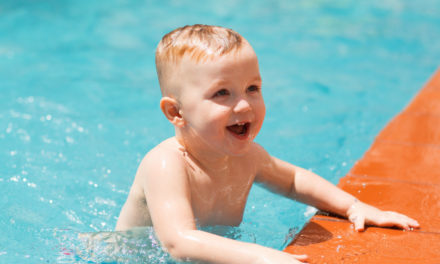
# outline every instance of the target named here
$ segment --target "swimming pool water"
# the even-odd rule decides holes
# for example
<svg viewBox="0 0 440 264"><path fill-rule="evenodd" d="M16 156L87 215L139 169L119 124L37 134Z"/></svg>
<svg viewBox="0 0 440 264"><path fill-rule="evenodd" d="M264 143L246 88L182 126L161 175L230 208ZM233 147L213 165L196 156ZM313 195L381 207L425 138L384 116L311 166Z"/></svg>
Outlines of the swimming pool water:
<svg viewBox="0 0 440 264"><path fill-rule="evenodd" d="M391 117L401 110L435 70L440 60L440 6L435 0L417 1L405 0L356 2L350 1L199 1L188 4L178 1L42 1L8 0L0 2L0 162L0 263L69 263L106 261L106 254L112 254L99 247L85 256L76 253L83 245L78 233L89 232L96 236L109 234L98 231L111 231L127 195L138 164L145 153L162 140L173 135L173 130L161 113L158 106L160 95L154 67L154 49L162 35L179 26L196 23L217 24L235 29L250 41L259 56L267 113L265 122L257 141L275 156L312 170L335 183L368 148L375 136ZM271 194L256 186L251 192L243 223L240 227L225 231L216 231L232 237L277 248L281 248L308 219L307 207ZM127 248L118 252L121 262L134 262L138 259L156 263L169 261L159 249L148 250L153 240L127 235L122 238ZM155 235L145 230L146 237Z"/></svg>

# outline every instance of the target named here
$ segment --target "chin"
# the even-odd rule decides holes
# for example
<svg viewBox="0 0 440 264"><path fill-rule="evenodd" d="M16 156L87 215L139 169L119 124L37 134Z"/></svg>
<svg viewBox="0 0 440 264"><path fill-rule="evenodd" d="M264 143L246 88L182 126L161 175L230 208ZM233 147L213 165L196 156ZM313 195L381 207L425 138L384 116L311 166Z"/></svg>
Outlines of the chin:
<svg viewBox="0 0 440 264"><path fill-rule="evenodd" d="M231 149L226 153L231 156L238 157L246 155L249 151L251 146L251 144L247 144L249 145L239 148L235 147L234 149Z"/></svg>

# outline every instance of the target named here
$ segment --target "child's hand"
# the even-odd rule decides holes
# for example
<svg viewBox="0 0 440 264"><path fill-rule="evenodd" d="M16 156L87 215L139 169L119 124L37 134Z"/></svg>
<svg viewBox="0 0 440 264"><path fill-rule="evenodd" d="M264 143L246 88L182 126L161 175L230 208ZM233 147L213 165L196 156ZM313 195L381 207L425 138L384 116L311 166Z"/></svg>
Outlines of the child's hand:
<svg viewBox="0 0 440 264"><path fill-rule="evenodd" d="M390 227L394 226L399 227L405 230L409 230L412 228L418 228L419 224L417 221L402 214L390 211L382 211L372 206L366 204L359 201L357 201L348 209L347 214L348 218L354 225L355 231L363 231L365 224L369 224L378 226L383 227Z"/></svg>

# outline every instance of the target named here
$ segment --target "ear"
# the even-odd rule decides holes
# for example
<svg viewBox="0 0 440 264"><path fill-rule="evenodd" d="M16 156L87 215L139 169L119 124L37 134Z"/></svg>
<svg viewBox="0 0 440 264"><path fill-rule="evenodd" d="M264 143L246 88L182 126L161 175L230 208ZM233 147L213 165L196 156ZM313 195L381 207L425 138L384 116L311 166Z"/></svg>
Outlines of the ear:
<svg viewBox="0 0 440 264"><path fill-rule="evenodd" d="M178 127L180 127L184 126L185 122L181 114L179 103L174 99L170 97L166 96L164 96L160 101L160 107L162 111L168 120L174 125Z"/></svg>

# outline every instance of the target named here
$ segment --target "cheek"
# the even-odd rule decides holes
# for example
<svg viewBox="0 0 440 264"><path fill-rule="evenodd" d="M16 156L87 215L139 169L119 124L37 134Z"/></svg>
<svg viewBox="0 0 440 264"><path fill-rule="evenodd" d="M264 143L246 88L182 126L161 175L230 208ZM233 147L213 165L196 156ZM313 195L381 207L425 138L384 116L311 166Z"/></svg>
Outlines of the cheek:
<svg viewBox="0 0 440 264"><path fill-rule="evenodd" d="M264 102L262 102L262 118L264 119L266 111L266 108Z"/></svg>
<svg viewBox="0 0 440 264"><path fill-rule="evenodd" d="M210 125L219 129L224 128L227 126L229 120L230 114L229 108L224 106L218 105L216 105L211 108L210 114L207 115L209 120Z"/></svg>
<svg viewBox="0 0 440 264"><path fill-rule="evenodd" d="M189 113L192 117L190 122L201 130L205 131L209 131L222 130L226 127L228 120L229 112L228 108L221 105L200 105L200 107L195 108Z"/></svg>
<svg viewBox="0 0 440 264"><path fill-rule="evenodd" d="M260 122L262 123L264 121L266 110L265 105L263 100L262 99L259 103L258 101L257 107L257 111L256 111Z"/></svg>
<svg viewBox="0 0 440 264"><path fill-rule="evenodd" d="M261 129L265 117L266 109L263 101L260 106L259 104L258 110L256 112L257 118L256 118L258 121L257 125L257 129L256 129L254 137L258 134Z"/></svg>

